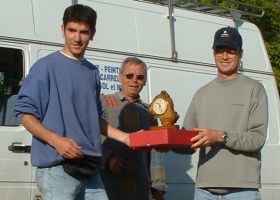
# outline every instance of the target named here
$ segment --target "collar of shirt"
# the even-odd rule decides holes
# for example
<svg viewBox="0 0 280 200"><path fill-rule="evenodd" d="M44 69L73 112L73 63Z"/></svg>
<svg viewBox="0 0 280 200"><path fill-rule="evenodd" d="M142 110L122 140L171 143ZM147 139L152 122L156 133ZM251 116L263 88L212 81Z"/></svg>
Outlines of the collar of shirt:
<svg viewBox="0 0 280 200"><path fill-rule="evenodd" d="M122 102L127 101L128 101L125 97L121 92L122 91L118 91L117 93L116 91L116 94ZM135 102L142 103L142 99L141 101L140 96L138 96L138 98L131 102Z"/></svg>

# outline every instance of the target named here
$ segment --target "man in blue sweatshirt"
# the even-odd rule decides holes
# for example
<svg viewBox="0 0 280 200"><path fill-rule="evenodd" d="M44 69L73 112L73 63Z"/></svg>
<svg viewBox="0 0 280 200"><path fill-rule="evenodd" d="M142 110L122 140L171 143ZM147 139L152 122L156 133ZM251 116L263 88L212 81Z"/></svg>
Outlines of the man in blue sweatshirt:
<svg viewBox="0 0 280 200"><path fill-rule="evenodd" d="M75 200L79 199L88 200L99 200L108 199L101 180L97 172L92 166L98 167L99 161L101 156L100 129L102 129L102 133L106 135L128 145L129 141L128 134L112 127L108 123L101 119L102 109L100 98L100 79L97 67L92 64L84 58L85 51L90 40L92 40L95 34L96 18L96 12L91 8L87 6L77 4L66 8L63 18L62 32L65 39L65 44L63 49L40 59L33 65L20 90L17 101L15 105L15 114L21 123L33 136L31 152L31 157L32 165L37 167L36 177L37 181L37 185L43 196L43 200Z"/></svg>

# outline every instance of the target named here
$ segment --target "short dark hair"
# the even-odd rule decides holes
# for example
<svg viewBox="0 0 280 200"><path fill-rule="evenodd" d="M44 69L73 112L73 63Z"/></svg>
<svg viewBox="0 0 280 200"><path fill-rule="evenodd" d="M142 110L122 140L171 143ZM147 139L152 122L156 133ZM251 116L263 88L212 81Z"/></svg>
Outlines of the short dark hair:
<svg viewBox="0 0 280 200"><path fill-rule="evenodd" d="M96 24L97 14L95 10L88 6L80 4L76 4L70 6L65 9L63 17L63 25L66 26L68 22L72 21L75 22L83 22L89 25L90 29L93 31L95 30Z"/></svg>

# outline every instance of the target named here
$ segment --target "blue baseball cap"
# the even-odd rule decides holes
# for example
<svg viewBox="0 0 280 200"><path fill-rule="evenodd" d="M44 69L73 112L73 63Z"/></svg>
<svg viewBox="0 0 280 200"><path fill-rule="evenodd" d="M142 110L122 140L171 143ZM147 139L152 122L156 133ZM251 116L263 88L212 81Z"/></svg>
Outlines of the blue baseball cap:
<svg viewBox="0 0 280 200"><path fill-rule="evenodd" d="M242 48L242 38L237 29L232 27L225 27L216 31L214 38L213 46L212 47L213 49L217 49L217 47L226 47L237 50L241 50Z"/></svg>

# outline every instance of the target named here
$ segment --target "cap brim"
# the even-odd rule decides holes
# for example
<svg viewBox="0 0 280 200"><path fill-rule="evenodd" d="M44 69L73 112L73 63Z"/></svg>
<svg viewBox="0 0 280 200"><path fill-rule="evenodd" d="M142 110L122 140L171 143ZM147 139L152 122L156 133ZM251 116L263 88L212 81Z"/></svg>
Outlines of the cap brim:
<svg viewBox="0 0 280 200"><path fill-rule="evenodd" d="M223 39L224 40L217 41L214 43L212 48L215 49L218 47L225 47L238 50L240 49L239 45L231 40L227 40Z"/></svg>

